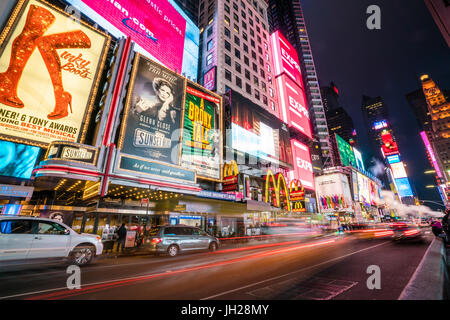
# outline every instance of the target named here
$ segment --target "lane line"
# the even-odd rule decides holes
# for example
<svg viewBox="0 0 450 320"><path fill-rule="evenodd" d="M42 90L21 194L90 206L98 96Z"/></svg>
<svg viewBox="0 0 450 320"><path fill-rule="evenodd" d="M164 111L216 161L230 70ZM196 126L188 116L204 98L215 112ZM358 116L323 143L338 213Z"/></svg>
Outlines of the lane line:
<svg viewBox="0 0 450 320"><path fill-rule="evenodd" d="M342 259L355 254L375 248L380 246L385 245L392 242L386 242L366 248L357 251L338 257L328 260L312 266L307 267L282 275L278 276L268 279L257 282L244 286L217 294L207 297L198 300L207 300L211 299L231 293L245 289L264 283L274 280L280 279L280 278L298 273L304 271L335 261Z"/></svg>

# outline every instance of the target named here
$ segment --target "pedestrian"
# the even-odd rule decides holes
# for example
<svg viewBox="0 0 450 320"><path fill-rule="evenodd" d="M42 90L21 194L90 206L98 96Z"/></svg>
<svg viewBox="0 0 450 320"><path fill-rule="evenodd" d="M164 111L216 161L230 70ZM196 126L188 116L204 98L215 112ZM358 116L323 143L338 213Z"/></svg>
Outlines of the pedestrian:
<svg viewBox="0 0 450 320"><path fill-rule="evenodd" d="M446 209L445 213L446 213L442 219L442 226L444 233L445 231L446 236L445 240L446 244L448 244L450 237L450 232L449 219L450 209Z"/></svg>
<svg viewBox="0 0 450 320"><path fill-rule="evenodd" d="M442 229L442 225L439 220L434 220L436 221L432 221L431 225L433 234L437 237L441 234L443 230Z"/></svg>
<svg viewBox="0 0 450 320"><path fill-rule="evenodd" d="M117 236L118 234L117 243L116 252L119 252L120 248L121 248L122 253L123 251L125 246L125 242L127 233L127 230L125 226L125 223L122 223L121 227L117 230Z"/></svg>

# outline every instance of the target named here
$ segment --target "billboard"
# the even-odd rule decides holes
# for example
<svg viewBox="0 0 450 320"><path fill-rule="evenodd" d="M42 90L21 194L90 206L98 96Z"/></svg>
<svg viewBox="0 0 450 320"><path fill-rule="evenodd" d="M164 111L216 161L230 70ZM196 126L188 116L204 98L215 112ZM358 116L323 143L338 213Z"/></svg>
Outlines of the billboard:
<svg viewBox="0 0 450 320"><path fill-rule="evenodd" d="M359 201L366 205L370 205L371 203L370 193L369 178L363 175L358 172L357 175L358 186L359 194Z"/></svg>
<svg viewBox="0 0 450 320"><path fill-rule="evenodd" d="M291 145L292 151L294 158L293 164L294 170L289 172L289 176L290 180L299 180L302 184L305 189L314 190L314 178L312 165L311 160L310 152L309 148L305 145L294 139L291 139Z"/></svg>
<svg viewBox="0 0 450 320"><path fill-rule="evenodd" d="M425 132L425 131L420 132L420 133L422 140L423 140L429 155L431 159L432 164L435 170L438 177L441 178L442 178L442 174L438 164L432 147Z"/></svg>
<svg viewBox="0 0 450 320"><path fill-rule="evenodd" d="M282 74L285 74L299 86L303 88L303 83L299 61L296 49L288 42L280 32L281 31L275 31L271 36L271 43L273 55L275 75L276 77Z"/></svg>
<svg viewBox="0 0 450 320"><path fill-rule="evenodd" d="M398 192L400 197L413 197L414 195L411 188L408 178L398 178L400 179L395 179L395 183L397 187Z"/></svg>
<svg viewBox="0 0 450 320"><path fill-rule="evenodd" d="M232 148L264 160L269 161L275 164L282 164L285 166L292 166L292 152L289 131L287 127L277 118L234 91L231 91L231 139L227 139L228 146Z"/></svg>
<svg viewBox="0 0 450 320"><path fill-rule="evenodd" d="M199 48L199 29L178 6L174 0L124 0L120 1L110 0L67 0L72 6L85 14L91 19L103 27L115 37L130 37L136 44L136 51L162 64L170 69L186 76L196 82L197 75Z"/></svg>
<svg viewBox="0 0 450 320"><path fill-rule="evenodd" d="M283 120L289 126L295 128L311 139L312 139L311 126L310 124L309 113L307 109L306 100L304 92L295 82L285 75L281 75L276 79L279 102L281 106L279 118Z"/></svg>
<svg viewBox="0 0 450 320"><path fill-rule="evenodd" d="M356 159L353 150L352 146L343 139L337 134L335 134L338 150L342 166L352 166L356 168L357 168Z"/></svg>
<svg viewBox="0 0 450 320"><path fill-rule="evenodd" d="M30 179L32 172L40 154L41 148L37 147L0 140L0 176L5 176L23 179Z"/></svg>
<svg viewBox="0 0 450 320"><path fill-rule="evenodd" d="M212 68L204 74L203 79L203 87L207 89L207 90L214 91L216 88L216 66L215 66Z"/></svg>
<svg viewBox="0 0 450 320"><path fill-rule="evenodd" d="M346 175L339 173L320 176L315 179L316 193L318 200L321 213L332 213L342 211L352 211L352 198L349 183Z"/></svg>
<svg viewBox="0 0 450 320"><path fill-rule="evenodd" d="M400 153L399 152L398 147L396 142L394 141L393 140L391 133L386 130L384 130L381 135L382 143L383 143L382 148L383 153L385 157L391 155Z"/></svg>
<svg viewBox="0 0 450 320"><path fill-rule="evenodd" d="M123 153L165 163L179 165L180 155L180 149L181 129L185 81L184 78L143 56L137 54L135 60L131 77L122 125L120 138L118 147Z"/></svg>
<svg viewBox="0 0 450 320"><path fill-rule="evenodd" d="M189 82L186 87L185 108L183 131L183 141L181 159L181 166L193 169L197 172L197 176L217 180L221 180L221 172L220 167L222 156L221 111L221 97L210 92L193 83Z"/></svg>
<svg viewBox="0 0 450 320"><path fill-rule="evenodd" d="M387 156L386 159L389 164L397 163L400 162L400 158L398 154L395 155Z"/></svg>
<svg viewBox="0 0 450 320"><path fill-rule="evenodd" d="M99 79L105 60L110 37L86 24L74 19L61 10L41 0L19 1L11 16L10 20L0 36L0 134L7 136L6 139L44 146L55 140L61 140L73 142L82 142L84 138L92 108L97 90Z"/></svg>
<svg viewBox="0 0 450 320"><path fill-rule="evenodd" d="M361 151L360 153L357 149L353 147L353 151L356 163L356 167L360 170L365 171L364 163L363 161Z"/></svg>
<svg viewBox="0 0 450 320"><path fill-rule="evenodd" d="M395 163L391 164L391 168L392 170L393 176L395 179L400 178L406 178L407 176L404 166L403 162L397 162L399 163Z"/></svg>
<svg viewBox="0 0 450 320"><path fill-rule="evenodd" d="M379 129L387 128L388 125L386 120L380 120L382 121L377 121L373 123L373 129L376 130L381 130Z"/></svg>

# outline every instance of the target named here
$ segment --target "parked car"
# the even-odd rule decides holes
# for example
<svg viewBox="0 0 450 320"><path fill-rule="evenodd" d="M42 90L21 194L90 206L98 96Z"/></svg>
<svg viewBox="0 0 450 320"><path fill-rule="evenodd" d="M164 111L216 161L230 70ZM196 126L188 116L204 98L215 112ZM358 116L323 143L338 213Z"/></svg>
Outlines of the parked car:
<svg viewBox="0 0 450 320"><path fill-rule="evenodd" d="M44 259L47 261L52 260L59 260L66 259L69 263L81 266L88 264L92 261L95 256L102 254L103 245L99 236L88 234L79 234L66 225L51 219L42 218L11 216L0 216L0 263L16 261L23 261L35 263Z"/></svg>
<svg viewBox="0 0 450 320"><path fill-rule="evenodd" d="M220 243L218 238L210 235L199 228L183 225L171 225L169 226L160 226L150 229L145 238L143 247L153 253L157 255L161 253L168 253L168 255L173 257L177 255L181 252L186 252L198 250L207 250L214 251L218 249Z"/></svg>
<svg viewBox="0 0 450 320"><path fill-rule="evenodd" d="M394 233L395 234L391 237L395 241L423 241L423 230L422 230L415 224L408 223L404 222L397 222L391 224L390 227Z"/></svg>

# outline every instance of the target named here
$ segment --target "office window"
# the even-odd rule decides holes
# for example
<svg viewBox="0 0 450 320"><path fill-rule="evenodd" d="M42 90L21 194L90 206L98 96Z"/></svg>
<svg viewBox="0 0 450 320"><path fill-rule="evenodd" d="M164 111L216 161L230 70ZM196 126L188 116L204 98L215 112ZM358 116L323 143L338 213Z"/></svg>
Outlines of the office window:
<svg viewBox="0 0 450 320"><path fill-rule="evenodd" d="M247 82L246 87L246 92L250 94L253 93L251 91L251 87Z"/></svg>
<svg viewBox="0 0 450 320"><path fill-rule="evenodd" d="M224 4L224 8L225 12L230 13L230 9L228 5L226 4Z"/></svg>
<svg viewBox="0 0 450 320"><path fill-rule="evenodd" d="M249 70L245 69L245 75L246 79L251 80L251 75Z"/></svg>
<svg viewBox="0 0 450 320"><path fill-rule="evenodd" d="M252 27L254 25L253 22L253 20L251 19L249 19L249 23Z"/></svg>
<svg viewBox="0 0 450 320"><path fill-rule="evenodd" d="M236 21L239 22L239 16L235 13L234 12L233 16Z"/></svg>
<svg viewBox="0 0 450 320"><path fill-rule="evenodd" d="M246 19L246 15L245 11L241 11L241 16L245 19Z"/></svg>
<svg viewBox="0 0 450 320"><path fill-rule="evenodd" d="M240 58L240 51L239 50L235 48L235 55L239 60Z"/></svg>
<svg viewBox="0 0 450 320"><path fill-rule="evenodd" d="M254 62L252 65L254 71L257 72L258 72L258 68L256 64Z"/></svg>
<svg viewBox="0 0 450 320"><path fill-rule="evenodd" d="M229 70L225 69L225 79L229 81L232 81L231 74L231 72Z"/></svg>
<svg viewBox="0 0 450 320"><path fill-rule="evenodd" d="M243 29L247 30L245 29L247 29L247 24L243 21L242 20L242 25Z"/></svg>
<svg viewBox="0 0 450 320"><path fill-rule="evenodd" d="M261 45L262 41L261 38L259 37L261 36L257 36L257 40L259 44L260 43Z"/></svg>
<svg viewBox="0 0 450 320"><path fill-rule="evenodd" d="M258 24L260 21L258 17L256 16L255 15L255 19Z"/></svg>
<svg viewBox="0 0 450 320"><path fill-rule="evenodd" d="M233 3L233 6L236 11L240 10L239 9L238 5L235 3Z"/></svg>
<svg viewBox="0 0 450 320"><path fill-rule="evenodd" d="M241 88L242 88L242 80L238 77L237 76L235 77L236 81L236 85Z"/></svg>
<svg viewBox="0 0 450 320"><path fill-rule="evenodd" d="M263 69L261 67L260 72L260 74L262 78L265 78L265 73Z"/></svg>
<svg viewBox="0 0 450 320"><path fill-rule="evenodd" d="M237 62L235 62L235 68L238 73L241 73L241 65Z"/></svg>
<svg viewBox="0 0 450 320"><path fill-rule="evenodd" d="M250 17L253 17L253 13L251 9L249 8L248 7L248 11L247 11Z"/></svg>
<svg viewBox="0 0 450 320"><path fill-rule="evenodd" d="M259 62L261 67L264 68L264 61L260 56L259 58Z"/></svg>
<svg viewBox="0 0 450 320"><path fill-rule="evenodd" d="M225 55L225 63L230 66L231 66L231 58L227 55Z"/></svg>
<svg viewBox="0 0 450 320"><path fill-rule="evenodd" d="M248 51L248 47L244 42L243 44L243 48L246 53L250 52Z"/></svg>
<svg viewBox="0 0 450 320"><path fill-rule="evenodd" d="M239 37L235 36L234 35L234 40L235 44L239 46L240 45L240 41Z"/></svg>
<svg viewBox="0 0 450 320"><path fill-rule="evenodd" d="M252 50L252 58L256 60L257 58L256 52Z"/></svg>
<svg viewBox="0 0 450 320"><path fill-rule="evenodd" d="M260 96L259 91L255 90L255 98L259 100L260 98Z"/></svg>
<svg viewBox="0 0 450 320"><path fill-rule="evenodd" d="M230 30L226 28L224 28L224 32L227 37L230 38L231 36Z"/></svg>
<svg viewBox="0 0 450 320"><path fill-rule="evenodd" d="M263 95L263 102L266 106L268 104L268 100L267 96Z"/></svg>
<svg viewBox="0 0 450 320"><path fill-rule="evenodd" d="M263 52L263 51L261 47L259 45L258 47L258 51L262 56Z"/></svg>
<svg viewBox="0 0 450 320"><path fill-rule="evenodd" d="M234 25L234 31L237 33L239 33L239 26L235 24Z"/></svg>
<svg viewBox="0 0 450 320"><path fill-rule="evenodd" d="M208 28L207 33L207 35L208 39L212 34L213 30L213 27L209 27L211 28Z"/></svg>
<svg viewBox="0 0 450 320"><path fill-rule="evenodd" d="M244 32L242 34L243 36L243 38L246 42L248 39L247 34Z"/></svg>
<svg viewBox="0 0 450 320"><path fill-rule="evenodd" d="M262 82L262 88L265 93L267 91L265 82Z"/></svg>
<svg viewBox="0 0 450 320"><path fill-rule="evenodd" d="M271 100L270 105L271 103L271 109L275 111L276 110L274 101Z"/></svg>
<svg viewBox="0 0 450 320"><path fill-rule="evenodd" d="M227 25L230 25L230 21L229 17L225 16L224 15L224 20Z"/></svg>
<svg viewBox="0 0 450 320"><path fill-rule="evenodd" d="M249 58L246 56L244 56L244 62L248 67L249 65Z"/></svg>
<svg viewBox="0 0 450 320"><path fill-rule="evenodd" d="M225 47L228 51L231 51L231 44L226 40L224 41Z"/></svg>
<svg viewBox="0 0 450 320"><path fill-rule="evenodd" d="M260 28L258 27L260 26L256 26L256 30L259 34L261 32Z"/></svg>
<svg viewBox="0 0 450 320"><path fill-rule="evenodd" d="M254 48L256 45L255 46L255 42L252 38L250 41L251 46Z"/></svg>
<svg viewBox="0 0 450 320"><path fill-rule="evenodd" d="M213 54L211 53L207 55L206 60L206 65L209 66L212 62L212 60Z"/></svg>
<svg viewBox="0 0 450 320"><path fill-rule="evenodd" d="M254 76L254 84L257 86L259 86L259 81L258 77Z"/></svg>
<svg viewBox="0 0 450 320"><path fill-rule="evenodd" d="M211 50L213 47L213 42L214 44L213 39L212 39L208 41L207 46L207 51Z"/></svg>

